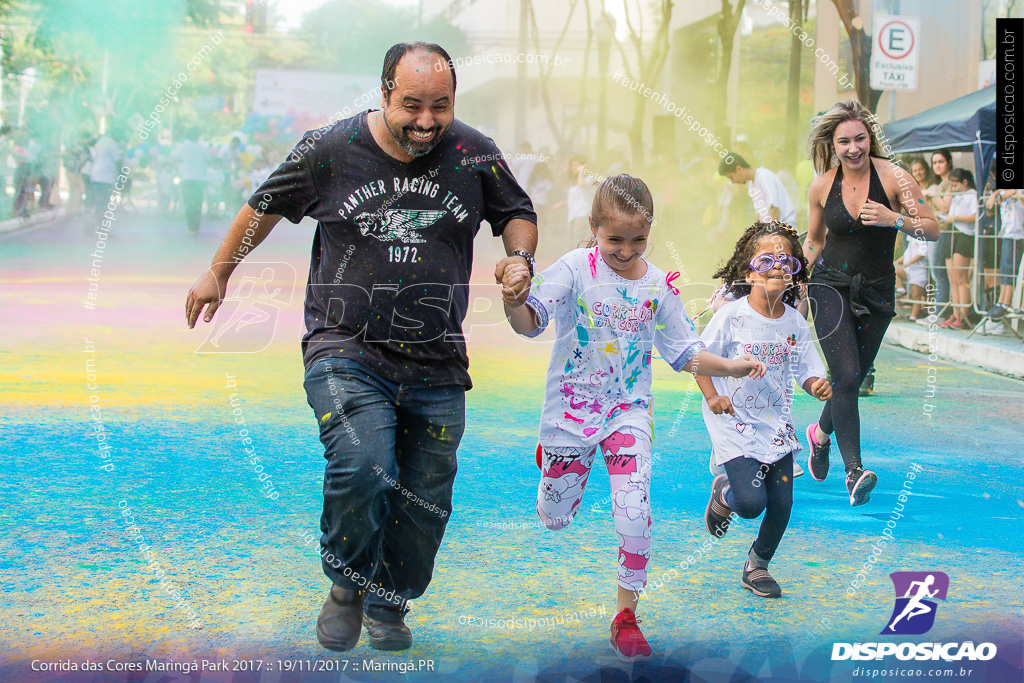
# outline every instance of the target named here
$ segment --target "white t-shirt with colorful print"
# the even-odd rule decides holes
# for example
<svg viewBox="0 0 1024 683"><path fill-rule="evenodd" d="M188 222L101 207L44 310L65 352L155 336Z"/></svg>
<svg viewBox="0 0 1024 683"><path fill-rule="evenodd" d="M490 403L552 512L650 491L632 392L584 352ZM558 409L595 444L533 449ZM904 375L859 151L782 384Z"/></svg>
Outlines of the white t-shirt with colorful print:
<svg viewBox="0 0 1024 683"><path fill-rule="evenodd" d="M666 273L645 261L647 272L638 280L624 279L609 266L595 248L573 250L534 278L527 304L536 312L541 326L529 336L537 336L554 320L556 336L548 370L538 442L546 448L595 445L625 425L634 426L653 436L651 417L652 346L678 372L704 347L674 288L666 279Z"/></svg>
<svg viewBox="0 0 1024 683"><path fill-rule="evenodd" d="M791 415L793 381L801 388L808 378L826 376L826 370L815 348L806 320L792 307L785 305L784 315L777 319L768 318L753 310L745 296L725 304L716 312L701 334L709 352L728 358L738 358L746 354L752 355L766 365L766 373L760 379L723 377L711 378L718 395L729 397L736 415L712 413L706 401L702 401L703 417L714 447L716 463L720 465L737 457L748 457L767 464L781 460L787 453L801 450Z"/></svg>

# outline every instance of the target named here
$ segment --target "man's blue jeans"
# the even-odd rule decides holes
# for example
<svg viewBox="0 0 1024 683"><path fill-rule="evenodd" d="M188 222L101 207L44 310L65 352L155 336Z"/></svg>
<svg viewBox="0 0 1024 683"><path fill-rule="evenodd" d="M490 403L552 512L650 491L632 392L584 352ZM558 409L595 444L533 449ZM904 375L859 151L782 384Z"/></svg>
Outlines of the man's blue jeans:
<svg viewBox="0 0 1024 683"><path fill-rule="evenodd" d="M375 620L396 621L404 615L405 601L421 597L430 581L435 559L452 507L452 492L457 469L456 452L465 428L465 387L458 385L428 387L403 385L386 380L350 359L321 358L306 371L304 387L319 424L320 438L325 448L324 506L321 518L321 551L323 571L339 587L365 591L364 612Z"/></svg>

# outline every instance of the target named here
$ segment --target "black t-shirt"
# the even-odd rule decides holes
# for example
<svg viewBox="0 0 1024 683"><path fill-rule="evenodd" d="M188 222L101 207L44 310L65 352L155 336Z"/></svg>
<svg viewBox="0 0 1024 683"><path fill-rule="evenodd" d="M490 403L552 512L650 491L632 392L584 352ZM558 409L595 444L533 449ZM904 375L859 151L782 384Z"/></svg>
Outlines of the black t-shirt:
<svg viewBox="0 0 1024 683"><path fill-rule="evenodd" d="M466 315L474 238L483 220L488 220L496 237L513 217L537 222L530 199L516 181L491 139L456 119L443 139L430 153L405 164L384 152L372 137L365 112L331 125L305 134L290 156L249 199L249 206L263 213L281 215L296 224L307 215L317 220L305 299L305 334L301 343L305 367L325 356L351 358L392 382L417 385L457 384L471 387L462 323ZM481 157L474 164L468 157Z"/></svg>

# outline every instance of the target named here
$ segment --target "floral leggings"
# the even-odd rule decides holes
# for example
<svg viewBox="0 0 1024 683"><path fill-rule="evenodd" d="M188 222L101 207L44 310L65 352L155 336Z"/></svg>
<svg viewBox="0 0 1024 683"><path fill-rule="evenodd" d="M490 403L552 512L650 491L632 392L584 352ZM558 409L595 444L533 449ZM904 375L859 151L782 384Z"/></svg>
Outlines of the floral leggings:
<svg viewBox="0 0 1024 683"><path fill-rule="evenodd" d="M651 512L649 499L651 466L651 435L640 429L626 425L599 443L610 475L612 514L619 542L618 561L618 585L637 592L646 585L646 571L651 545ZM542 477L538 492L537 511L548 529L562 529L568 526L579 509L597 449L597 446L542 448Z"/></svg>

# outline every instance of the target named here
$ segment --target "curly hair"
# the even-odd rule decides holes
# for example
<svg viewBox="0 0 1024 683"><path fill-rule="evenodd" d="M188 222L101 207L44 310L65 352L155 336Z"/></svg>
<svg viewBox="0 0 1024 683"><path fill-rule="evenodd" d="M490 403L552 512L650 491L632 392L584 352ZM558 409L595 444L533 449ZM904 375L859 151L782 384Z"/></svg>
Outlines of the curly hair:
<svg viewBox="0 0 1024 683"><path fill-rule="evenodd" d="M799 285L808 282L808 263L804 257L797 230L788 224L777 221L766 222L756 221L743 234L738 240L732 256L713 274L713 278L721 278L725 284L727 293L738 299L751 293L752 285L746 281L747 274L751 272L750 263L754 256L760 238L777 235L787 240L792 255L798 259L801 265L800 271L791 276L792 280L783 295L782 302L796 308L798 301Z"/></svg>

